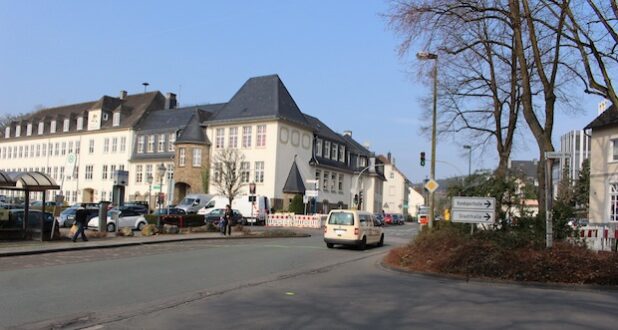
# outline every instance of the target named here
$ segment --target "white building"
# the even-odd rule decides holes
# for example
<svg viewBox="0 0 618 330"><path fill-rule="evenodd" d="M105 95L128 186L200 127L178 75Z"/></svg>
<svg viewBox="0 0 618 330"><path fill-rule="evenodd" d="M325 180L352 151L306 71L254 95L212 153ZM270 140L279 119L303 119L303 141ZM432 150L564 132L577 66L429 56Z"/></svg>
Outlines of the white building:
<svg viewBox="0 0 618 330"><path fill-rule="evenodd" d="M396 167L394 160L389 152L386 157L382 156L377 157L385 164L384 168L384 172L386 179L383 184L383 210L387 213L398 213L406 215L408 214L410 205L408 200L410 183L406 176Z"/></svg>

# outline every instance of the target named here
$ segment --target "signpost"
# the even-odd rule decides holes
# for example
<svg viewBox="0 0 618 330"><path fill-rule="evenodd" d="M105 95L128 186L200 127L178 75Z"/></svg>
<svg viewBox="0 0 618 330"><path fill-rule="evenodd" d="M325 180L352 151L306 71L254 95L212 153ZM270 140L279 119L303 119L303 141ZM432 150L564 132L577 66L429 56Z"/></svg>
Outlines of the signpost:
<svg viewBox="0 0 618 330"><path fill-rule="evenodd" d="M492 224L495 222L495 214L496 202L494 197L453 197L451 205L452 205L451 216L453 222L473 223Z"/></svg>
<svg viewBox="0 0 618 330"><path fill-rule="evenodd" d="M559 152L551 151L544 154L546 162L545 185L545 197L546 233L546 248L551 248L553 245L553 232L552 221L553 215L552 208L553 200L552 171L553 163L554 159L559 159L562 165L565 161L565 160L571 156L569 152Z"/></svg>

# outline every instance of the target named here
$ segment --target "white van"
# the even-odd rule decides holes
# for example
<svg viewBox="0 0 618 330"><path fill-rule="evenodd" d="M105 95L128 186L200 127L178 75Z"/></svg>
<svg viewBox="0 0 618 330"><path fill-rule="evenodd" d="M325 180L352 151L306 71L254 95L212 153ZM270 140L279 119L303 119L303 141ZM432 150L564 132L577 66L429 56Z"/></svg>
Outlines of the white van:
<svg viewBox="0 0 618 330"><path fill-rule="evenodd" d="M213 195L205 194L187 194L183 199L176 207L184 210L188 214L193 214L203 207L208 204L213 197Z"/></svg>
<svg viewBox="0 0 618 330"><path fill-rule="evenodd" d="M378 246L382 246L384 242L384 234L381 227L376 225L373 214L364 211L352 210L333 210L329 213L324 231L324 240L328 248L333 248L335 244L350 245L356 246L363 251L368 244L375 244Z"/></svg>
<svg viewBox="0 0 618 330"><path fill-rule="evenodd" d="M249 202L249 196L246 195L235 198L232 203L231 208L239 211L243 217L243 224L252 223L261 224L265 224L266 216L269 212L269 202L267 196L256 196L256 202ZM224 208L229 202L228 198L224 196L214 196L205 206L197 211L197 214L206 214L213 210L213 209Z"/></svg>

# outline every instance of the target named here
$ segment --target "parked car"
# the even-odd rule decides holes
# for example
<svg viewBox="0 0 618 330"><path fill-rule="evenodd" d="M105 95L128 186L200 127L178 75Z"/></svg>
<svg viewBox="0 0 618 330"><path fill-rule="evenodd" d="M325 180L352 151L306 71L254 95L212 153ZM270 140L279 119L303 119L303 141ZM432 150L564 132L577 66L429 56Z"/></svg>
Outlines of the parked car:
<svg viewBox="0 0 618 330"><path fill-rule="evenodd" d="M373 215L375 216L374 217L375 223L378 226L383 226L384 224L384 217L381 213L377 213Z"/></svg>
<svg viewBox="0 0 618 330"><path fill-rule="evenodd" d="M405 224L405 220L403 216L403 214L393 214L393 224L400 225L401 225Z"/></svg>
<svg viewBox="0 0 618 330"><path fill-rule="evenodd" d="M214 195L206 194L187 194L183 199L176 207L183 209L188 214L194 214L200 209L207 205L208 202L212 199Z"/></svg>
<svg viewBox="0 0 618 330"><path fill-rule="evenodd" d="M46 201L45 204L45 208L57 206L58 207L63 206L63 203L56 202L52 201ZM30 203L30 205L31 207L40 208L42 207L43 203L42 201L34 201Z"/></svg>
<svg viewBox="0 0 618 330"><path fill-rule="evenodd" d="M393 214L389 213L385 213L384 216L384 223L390 225L394 224L394 221Z"/></svg>
<svg viewBox="0 0 618 330"><path fill-rule="evenodd" d="M62 211L57 218L60 227L70 227L74 224L75 220L75 214L78 208L71 207ZM87 212L87 219L89 220L99 214L99 209L90 207L91 208L85 208Z"/></svg>
<svg viewBox="0 0 618 330"><path fill-rule="evenodd" d="M249 196L241 196L233 200L231 207L239 211L247 221L245 222L260 224L265 224L266 217L269 212L269 199L265 196L257 195L255 197L255 201L250 201ZM208 203L197 211L197 214L206 214L216 208L225 208L225 206L229 204L229 199L224 196L213 196Z"/></svg>
<svg viewBox="0 0 618 330"><path fill-rule="evenodd" d="M147 203L143 202L128 202L130 203L125 203L121 208L125 209L129 209L134 211L140 214L149 214L149 208Z"/></svg>
<svg viewBox="0 0 618 330"><path fill-rule="evenodd" d="M225 210L224 208L217 208L212 210L208 213L204 215L204 221L206 224L211 223L215 225L218 225L221 218L223 217ZM243 217L241 213L237 210L233 208L233 221L238 224L244 224Z"/></svg>
<svg viewBox="0 0 618 330"><path fill-rule="evenodd" d="M117 225L115 219L117 215L120 227L130 227L137 230L142 230L145 225L147 225L147 221L143 215L138 213L131 209L125 208L118 209L116 208L109 211L108 212L106 229L108 232L112 232L116 231ZM100 230L99 225L99 217L97 216L92 218L88 223L88 228L91 229Z"/></svg>
<svg viewBox="0 0 618 330"><path fill-rule="evenodd" d="M152 214L155 215L186 215L186 214L185 210L178 208L171 207L168 209L169 208L164 208L155 210Z"/></svg>
<svg viewBox="0 0 618 330"><path fill-rule="evenodd" d="M41 220L44 220L44 232L51 232L53 224L54 218L52 214L48 212L44 213L38 210L29 210L28 223L29 228L40 228L41 224ZM23 223L25 216L25 209L9 209L9 221L0 221L0 229L16 229L23 228Z"/></svg>
<svg viewBox="0 0 618 330"><path fill-rule="evenodd" d="M75 208L75 209L80 207L89 208L98 208L99 206L99 204L98 203L86 202L80 202L71 205L70 208Z"/></svg>

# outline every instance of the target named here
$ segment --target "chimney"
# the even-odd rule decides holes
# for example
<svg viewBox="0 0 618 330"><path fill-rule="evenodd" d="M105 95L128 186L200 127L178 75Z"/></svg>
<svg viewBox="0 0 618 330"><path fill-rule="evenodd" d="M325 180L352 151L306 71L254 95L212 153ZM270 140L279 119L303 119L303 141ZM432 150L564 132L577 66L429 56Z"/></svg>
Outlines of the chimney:
<svg viewBox="0 0 618 330"><path fill-rule="evenodd" d="M176 94L172 93L166 93L165 108L167 110L176 108L177 104Z"/></svg>
<svg viewBox="0 0 618 330"><path fill-rule="evenodd" d="M123 100L127 97L127 91L125 90L121 90L119 96L120 99Z"/></svg>
<svg viewBox="0 0 618 330"><path fill-rule="evenodd" d="M343 133L344 136L347 136L352 137L352 131L350 130L345 130Z"/></svg>
<svg viewBox="0 0 618 330"><path fill-rule="evenodd" d="M391 160L391 153L390 150L387 154L387 158L390 164Z"/></svg>

